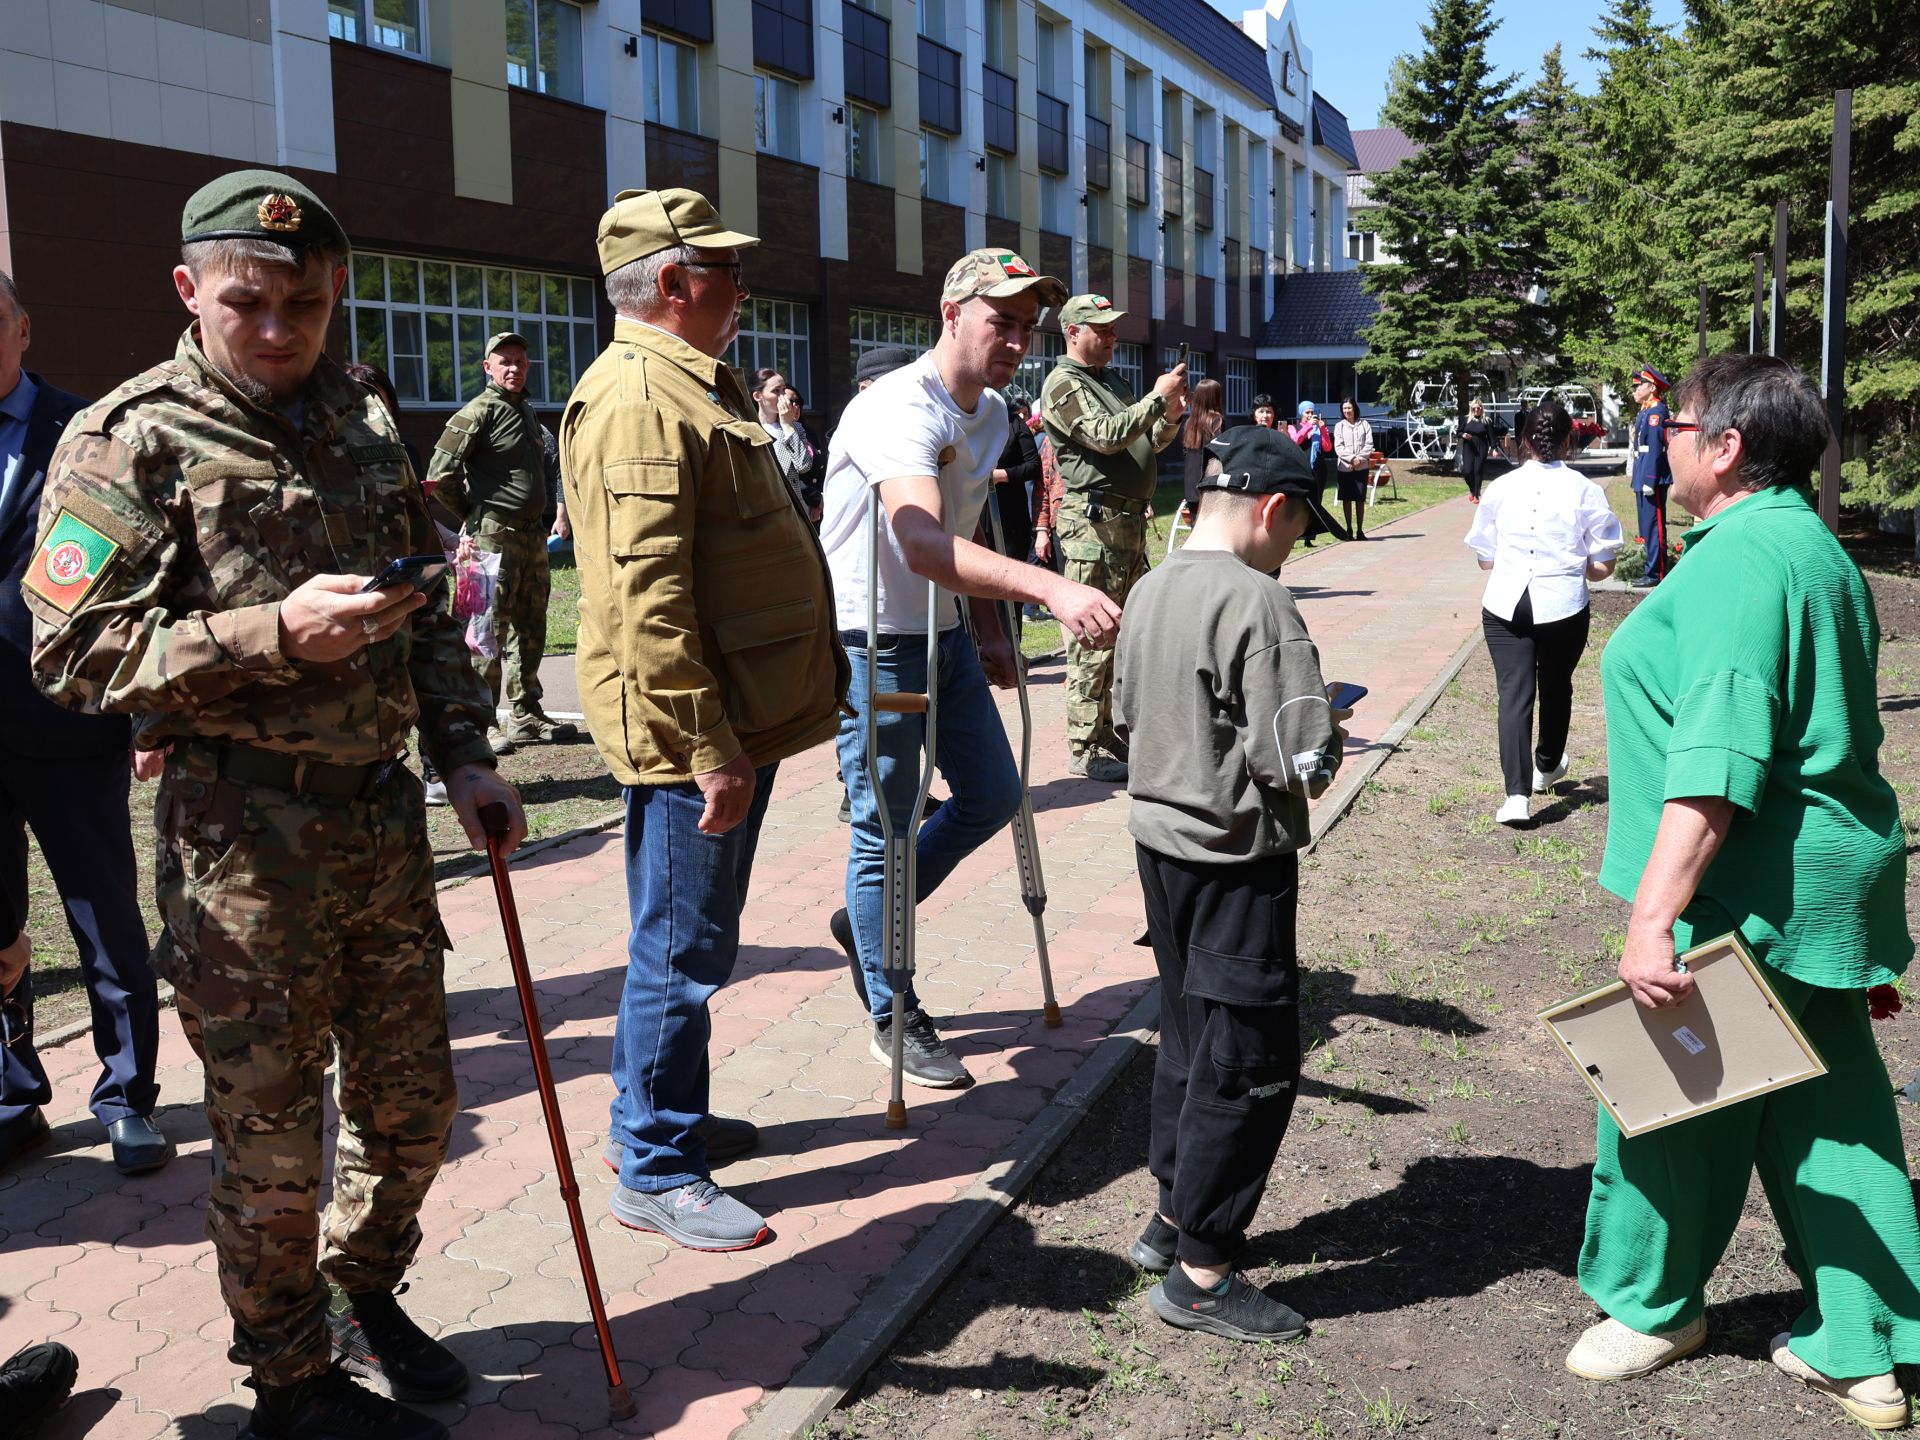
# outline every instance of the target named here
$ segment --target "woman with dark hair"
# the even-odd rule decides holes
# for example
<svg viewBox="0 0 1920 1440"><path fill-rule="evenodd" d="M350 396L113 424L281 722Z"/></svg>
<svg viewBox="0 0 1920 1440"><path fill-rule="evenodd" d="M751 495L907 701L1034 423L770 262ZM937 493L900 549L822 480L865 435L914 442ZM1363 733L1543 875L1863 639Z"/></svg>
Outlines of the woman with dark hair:
<svg viewBox="0 0 1920 1440"><path fill-rule="evenodd" d="M750 393L758 409L758 419L773 441L774 458L785 476L797 486L802 476L814 462L814 449L799 426L799 413L790 388L781 372L770 367L754 372Z"/></svg>
<svg viewBox="0 0 1920 1440"><path fill-rule="evenodd" d="M1587 582L1611 575L1622 538L1621 527L1600 487L1563 463L1572 421L1559 401L1549 398L1525 416L1521 433L1532 458L1487 488L1466 539L1483 570L1492 572L1483 600L1483 629L1497 680L1499 749L1506 797L1494 816L1500 824L1523 825L1530 819L1530 794L1548 792L1569 770L1565 749L1571 717L1572 676L1588 639L1590 616ZM1539 739L1533 738L1536 697L1539 703Z"/></svg>
<svg viewBox="0 0 1920 1440"><path fill-rule="evenodd" d="M1251 419L1253 424L1271 429L1278 429L1277 410L1271 396L1265 393L1255 394L1252 400Z"/></svg>
<svg viewBox="0 0 1920 1440"><path fill-rule="evenodd" d="M817 527L821 518L827 451L804 418L804 396L796 388L788 386L788 394L791 398L792 422L811 452L811 460L795 479L806 509L809 522Z"/></svg>
<svg viewBox="0 0 1920 1440"><path fill-rule="evenodd" d="M1370 423L1361 418L1355 399L1349 395L1340 402L1341 420L1334 426L1333 439L1337 470L1338 494L1347 528L1356 540L1365 540L1364 519L1367 502L1367 484L1371 471L1371 456L1375 448Z"/></svg>
<svg viewBox="0 0 1920 1440"><path fill-rule="evenodd" d="M1224 429L1224 390L1220 381L1209 378L1196 382L1191 389L1181 432L1181 441L1185 454L1184 483L1184 505L1189 527L1197 514L1199 503L1198 484L1204 473L1206 455L1205 446Z"/></svg>
<svg viewBox="0 0 1920 1440"><path fill-rule="evenodd" d="M1043 483L1041 456L1030 425L1032 402L1025 389L1011 384L1004 391L1011 422L1009 436L997 466L992 475L1006 555L1023 563L1030 558L1034 537L1032 526L1032 490ZM1016 629L1025 608L1015 604Z"/></svg>

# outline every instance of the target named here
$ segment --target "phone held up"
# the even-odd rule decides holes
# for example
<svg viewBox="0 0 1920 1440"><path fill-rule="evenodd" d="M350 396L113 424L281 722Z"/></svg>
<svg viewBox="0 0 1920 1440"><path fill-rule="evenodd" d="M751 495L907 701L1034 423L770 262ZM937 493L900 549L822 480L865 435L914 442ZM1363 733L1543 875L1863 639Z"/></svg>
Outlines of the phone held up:
<svg viewBox="0 0 1920 1440"><path fill-rule="evenodd" d="M1361 699L1369 693L1368 687L1350 682L1331 682L1327 685L1329 705L1336 710L1349 710Z"/></svg>
<svg viewBox="0 0 1920 1440"><path fill-rule="evenodd" d="M423 591L440 582L448 570L446 556L439 554L404 556L391 561L380 574L373 577L362 589L361 593L369 593L377 590L405 588Z"/></svg>

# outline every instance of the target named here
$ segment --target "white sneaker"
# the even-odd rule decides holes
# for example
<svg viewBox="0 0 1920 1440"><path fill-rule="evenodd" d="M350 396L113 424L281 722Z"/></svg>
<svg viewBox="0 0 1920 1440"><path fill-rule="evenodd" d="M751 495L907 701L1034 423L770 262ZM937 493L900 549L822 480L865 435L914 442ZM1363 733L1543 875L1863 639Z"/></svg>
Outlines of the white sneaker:
<svg viewBox="0 0 1920 1440"><path fill-rule="evenodd" d="M1571 1373L1592 1381L1615 1381L1641 1377L1698 1349L1705 1341L1707 1331L1703 1315L1681 1330L1651 1335L1637 1332L1611 1317L1587 1329L1565 1359L1565 1366Z"/></svg>
<svg viewBox="0 0 1920 1440"><path fill-rule="evenodd" d="M1782 1331L1771 1343L1771 1358L1775 1366L1788 1376L1833 1399L1856 1420L1873 1430L1894 1430L1904 1428L1908 1422L1908 1401L1894 1374L1889 1373L1853 1379L1832 1379L1820 1373L1788 1349L1790 1333Z"/></svg>
<svg viewBox="0 0 1920 1440"><path fill-rule="evenodd" d="M1551 771L1543 772L1536 767L1533 771L1532 788L1534 794L1547 793L1552 787L1567 776L1570 767L1568 755L1563 754L1555 767Z"/></svg>
<svg viewBox="0 0 1920 1440"><path fill-rule="evenodd" d="M1509 795L1497 811L1495 818L1497 823L1510 826L1517 826L1526 824L1530 818L1530 801L1527 795Z"/></svg>

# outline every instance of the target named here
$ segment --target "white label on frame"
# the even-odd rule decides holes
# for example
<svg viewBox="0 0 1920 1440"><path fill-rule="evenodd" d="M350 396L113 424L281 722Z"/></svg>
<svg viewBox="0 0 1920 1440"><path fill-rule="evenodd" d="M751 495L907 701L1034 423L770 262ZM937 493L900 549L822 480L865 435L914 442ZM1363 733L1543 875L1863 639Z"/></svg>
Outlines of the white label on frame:
<svg viewBox="0 0 1920 1440"><path fill-rule="evenodd" d="M1689 1027L1683 1026L1674 1031L1674 1037L1690 1054L1697 1055L1705 1051L1708 1046Z"/></svg>

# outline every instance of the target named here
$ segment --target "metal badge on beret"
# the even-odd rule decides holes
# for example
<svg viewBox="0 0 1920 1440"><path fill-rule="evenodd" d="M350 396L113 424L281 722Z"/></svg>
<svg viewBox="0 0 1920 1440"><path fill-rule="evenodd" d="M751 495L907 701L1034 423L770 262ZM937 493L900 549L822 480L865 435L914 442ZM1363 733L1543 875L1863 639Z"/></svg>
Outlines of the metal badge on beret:
<svg viewBox="0 0 1920 1440"><path fill-rule="evenodd" d="M281 233L297 233L301 227L302 213L298 204L291 196L280 193L272 193L261 200L257 208L257 219L262 228Z"/></svg>

